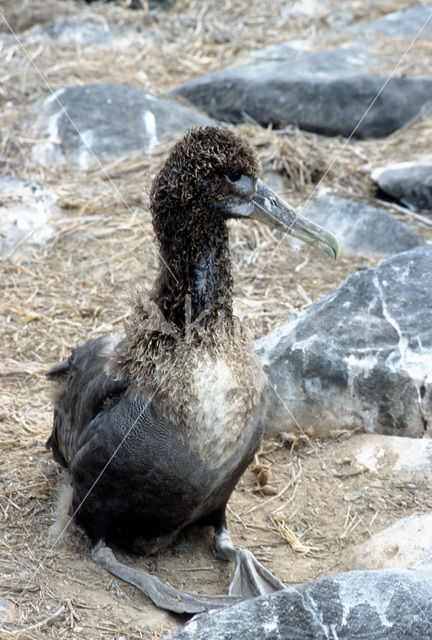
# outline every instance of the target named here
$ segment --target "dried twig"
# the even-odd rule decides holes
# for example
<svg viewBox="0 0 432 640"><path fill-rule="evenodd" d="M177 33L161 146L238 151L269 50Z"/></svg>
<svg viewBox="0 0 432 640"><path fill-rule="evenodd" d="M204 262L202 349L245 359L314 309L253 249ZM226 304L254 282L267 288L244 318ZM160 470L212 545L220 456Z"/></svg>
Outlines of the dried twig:
<svg viewBox="0 0 432 640"><path fill-rule="evenodd" d="M22 628L12 633L14 637L18 638L22 635L40 628L48 624L53 620L61 615L65 610L65 605L61 605L61 607L52 614L46 617L42 620L38 622L28 626Z"/></svg>
<svg viewBox="0 0 432 640"><path fill-rule="evenodd" d="M319 551L319 548L311 546L304 545L292 530L288 527L286 515L280 512L279 512L271 518L271 522L275 525L279 533L288 543L295 552L303 554L306 554L312 551Z"/></svg>
<svg viewBox="0 0 432 640"><path fill-rule="evenodd" d="M299 469L298 473L291 478L291 479L278 494L261 503L255 505L249 508L242 512L242 515L248 515L253 512L257 510L266 507L270 503L284 495L286 491L296 483L301 475L302 471L300 461L299 462Z"/></svg>

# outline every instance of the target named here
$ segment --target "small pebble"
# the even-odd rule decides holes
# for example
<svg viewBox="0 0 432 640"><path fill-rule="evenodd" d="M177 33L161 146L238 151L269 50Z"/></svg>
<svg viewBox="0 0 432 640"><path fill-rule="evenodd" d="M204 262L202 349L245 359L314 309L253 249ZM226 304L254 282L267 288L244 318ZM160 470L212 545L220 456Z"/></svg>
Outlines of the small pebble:
<svg viewBox="0 0 432 640"><path fill-rule="evenodd" d="M356 503L360 502L363 496L363 492L360 488L360 490L355 490L351 492L344 494L343 499L347 502L356 502Z"/></svg>

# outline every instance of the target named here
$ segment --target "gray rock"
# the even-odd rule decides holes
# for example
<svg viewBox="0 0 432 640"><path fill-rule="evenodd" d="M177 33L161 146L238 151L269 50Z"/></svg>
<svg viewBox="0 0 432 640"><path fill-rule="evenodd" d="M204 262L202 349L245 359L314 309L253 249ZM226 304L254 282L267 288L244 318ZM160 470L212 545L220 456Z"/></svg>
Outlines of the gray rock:
<svg viewBox="0 0 432 640"><path fill-rule="evenodd" d="M329 49L322 34L309 39L283 43L244 53L239 58L236 66L201 77L176 88L173 93L181 95L216 118L236 123L252 118L264 126L282 127L290 123L319 134L363 137L382 137L409 123L420 111L432 105L432 77L387 77L399 61L401 55L397 46L388 51L374 50L376 34L394 39L417 36L422 28L421 37L432 34L432 21L426 22L432 11L432 7L425 6L392 13L376 20L360 22L343 29L339 35L347 41L345 45ZM342 12L339 18L345 25L353 17Z"/></svg>
<svg viewBox="0 0 432 640"><path fill-rule="evenodd" d="M334 575L290 588L271 595L252 599L213 614L207 614L195 617L178 632L170 636L170 640L257 640L360 640L432 640L432 570L385 569L372 571L355 571Z"/></svg>
<svg viewBox="0 0 432 640"><path fill-rule="evenodd" d="M432 21L430 17L432 13L432 5L425 5L421 6L413 7L400 11L392 12L381 17L370 21L363 21L350 26L347 31L356 35L380 35L392 38L412 38L416 37L425 38L432 36Z"/></svg>
<svg viewBox="0 0 432 640"><path fill-rule="evenodd" d="M340 244L342 253L346 255L357 254L374 257L384 257L399 253L423 244L421 239L417 232L382 209L335 196L316 198L304 208L304 215L331 231L337 238Z"/></svg>
<svg viewBox="0 0 432 640"><path fill-rule="evenodd" d="M92 22L88 20L78 19L64 19L56 22L50 25L39 26L28 31L22 35L22 39L27 43L53 41L63 45L73 43L81 45L89 45L106 46L112 44L115 38L119 36L120 32L113 32L107 21Z"/></svg>
<svg viewBox="0 0 432 640"><path fill-rule="evenodd" d="M369 47L363 43L354 43L348 46L322 50L310 50L311 42L309 40L293 42L286 42L261 48L242 54L238 62L243 66L258 63L264 63L284 62L291 67L291 74L301 77L305 75L322 77L331 76L367 74L372 73L376 60Z"/></svg>
<svg viewBox="0 0 432 640"><path fill-rule="evenodd" d="M361 270L348 277L344 284L292 321L283 325L258 341L256 348L270 380L270 397L267 424L269 430L298 429L297 423L303 426L313 425L317 433L328 436L336 427L353 428L362 427L369 431L394 435L421 436L432 423L432 297L429 290L432 277L432 246L422 246L397 255L384 261L375 269Z"/></svg>
<svg viewBox="0 0 432 640"><path fill-rule="evenodd" d="M292 124L306 130L330 136L337 135L362 137L383 137L398 129L414 118L426 103L432 100L432 78L391 77L384 88L385 78L348 72L345 67L352 67L355 62L343 62L344 50L334 50L320 53L301 52L298 65L291 60L233 67L197 78L174 89L172 95L180 95L215 118L235 123L241 122L249 117L264 126L272 125L277 128ZM340 72L338 60L343 68ZM380 92L379 100L375 99Z"/></svg>
<svg viewBox="0 0 432 640"><path fill-rule="evenodd" d="M339 74L348 72L374 75L374 71L382 60L387 60L393 67L399 62L401 54L396 46L393 53L373 50L377 35L391 38L393 42L401 38L403 50L407 49L405 41L407 37L428 38L432 33L432 22L429 18L432 13L432 5L409 8L405 10L393 12L376 19L368 21L358 21L352 24L354 15L346 11L327 12L325 16L327 22L332 26L336 33L321 32L307 39L281 43L242 53L237 64L249 64L261 61L266 62L278 60L291 61L301 72L310 71L316 73L325 70ZM341 38L348 42L344 46L334 49L326 49L326 42L334 35L333 42L340 42Z"/></svg>
<svg viewBox="0 0 432 640"><path fill-rule="evenodd" d="M48 222L50 218L56 210L55 204L56 198L54 194L40 184L21 181L0 173L0 192L1 196L0 207L0 255L7 255L12 252L22 253L28 244L44 244L52 235L54 231Z"/></svg>
<svg viewBox="0 0 432 640"><path fill-rule="evenodd" d="M432 515L428 514L415 515L400 519L387 528L372 536L364 543L358 546L350 553L348 561L345 563L349 569L375 569L405 567L409 567L423 560L432 549Z"/></svg>
<svg viewBox="0 0 432 640"><path fill-rule="evenodd" d="M362 467L374 472L379 472L382 476L398 478L401 482L421 482L432 483L432 440L428 438L409 439L393 436L373 434L358 434L354 449L354 456L357 463Z"/></svg>
<svg viewBox="0 0 432 640"><path fill-rule="evenodd" d="M263 172L262 177L268 186L276 193L282 195L285 191L289 191L291 186L290 181L287 175L271 169L265 169ZM295 243L294 239L291 238L292 242Z"/></svg>
<svg viewBox="0 0 432 640"><path fill-rule="evenodd" d="M432 157L418 162L407 162L399 164L388 165L385 167L375 170L371 175L372 180L378 184L380 190L392 199L399 202L407 207L423 211L432 211Z"/></svg>
<svg viewBox="0 0 432 640"><path fill-rule="evenodd" d="M374 434L358 434L350 440L351 448L357 465L372 472L377 472L383 477L392 478L404 483L425 483L432 486L432 440L428 438L410 439L394 436Z"/></svg>
<svg viewBox="0 0 432 640"><path fill-rule="evenodd" d="M46 140L34 145L32 151L33 161L46 166L65 163L85 169L98 165L98 161L117 158L132 152L142 151L151 152L157 142L166 137L175 137L194 125L204 125L214 123L197 111L170 100L156 97L133 86L120 84L92 84L60 89L35 104L30 113L29 133L33 138Z"/></svg>

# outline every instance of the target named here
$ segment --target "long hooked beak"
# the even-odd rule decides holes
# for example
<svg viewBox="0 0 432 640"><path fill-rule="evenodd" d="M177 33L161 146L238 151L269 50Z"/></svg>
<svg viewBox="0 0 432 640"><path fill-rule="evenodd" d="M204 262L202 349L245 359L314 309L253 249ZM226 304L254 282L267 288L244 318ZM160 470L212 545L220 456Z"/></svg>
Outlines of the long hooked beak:
<svg viewBox="0 0 432 640"><path fill-rule="evenodd" d="M270 189L261 179L257 179L256 189L251 198L254 204L254 209L248 217L262 221L270 226L274 226L283 230L296 238L305 242L335 259L339 256L339 244L335 237L328 231L299 214L290 206Z"/></svg>

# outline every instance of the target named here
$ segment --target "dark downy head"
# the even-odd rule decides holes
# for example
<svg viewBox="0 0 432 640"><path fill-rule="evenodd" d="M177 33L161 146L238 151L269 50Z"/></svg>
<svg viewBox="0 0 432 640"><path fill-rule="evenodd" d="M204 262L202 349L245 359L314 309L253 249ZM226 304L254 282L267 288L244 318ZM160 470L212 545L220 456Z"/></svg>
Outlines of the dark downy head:
<svg viewBox="0 0 432 640"><path fill-rule="evenodd" d="M247 141L228 130L215 127L204 127L191 130L174 146L167 160L154 181L151 191L151 206L154 230L161 244L172 243L174 236L186 232L192 243L196 233L200 236L208 228L213 234L215 226L219 227L221 221L231 217L241 216L244 207L244 215L248 215L252 209L250 198L253 194L260 171L260 164L257 155Z"/></svg>
<svg viewBox="0 0 432 640"><path fill-rule="evenodd" d="M229 218L252 218L280 228L336 259L340 250L334 236L321 227L306 219L280 198L259 178L260 162L255 152L245 139L228 130L216 127L204 127L191 130L174 146L166 162L155 179L150 194L154 229L162 247L171 244L175 238L186 232L192 244L197 233L201 238L207 229L214 234L214 226L219 227L221 222Z"/></svg>

